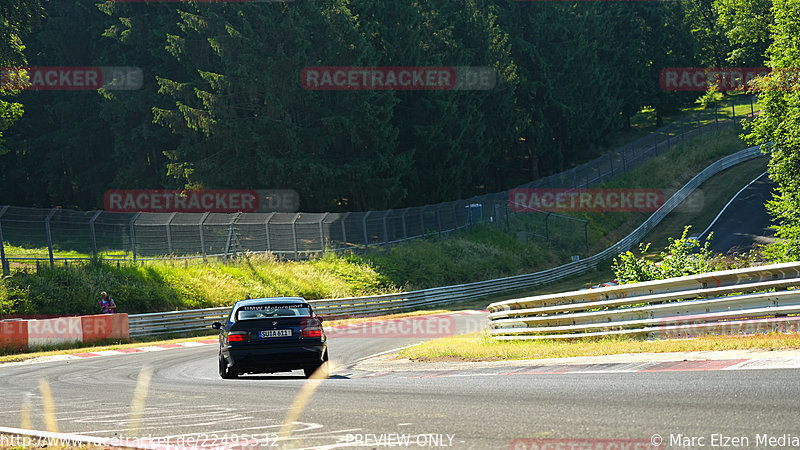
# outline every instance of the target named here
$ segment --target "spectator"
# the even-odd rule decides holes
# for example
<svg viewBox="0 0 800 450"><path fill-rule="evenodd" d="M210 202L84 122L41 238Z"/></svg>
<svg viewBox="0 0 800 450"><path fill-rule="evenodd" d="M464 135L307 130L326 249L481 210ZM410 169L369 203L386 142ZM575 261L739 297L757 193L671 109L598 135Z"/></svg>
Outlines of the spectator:
<svg viewBox="0 0 800 450"><path fill-rule="evenodd" d="M116 307L114 300L104 291L100 293L101 298L100 303L101 312L104 314L113 314Z"/></svg>

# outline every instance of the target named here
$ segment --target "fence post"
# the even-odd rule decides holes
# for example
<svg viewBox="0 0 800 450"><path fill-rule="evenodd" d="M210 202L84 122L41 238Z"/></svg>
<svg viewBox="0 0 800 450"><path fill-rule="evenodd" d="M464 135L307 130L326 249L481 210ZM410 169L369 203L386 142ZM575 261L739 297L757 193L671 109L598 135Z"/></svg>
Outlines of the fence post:
<svg viewBox="0 0 800 450"><path fill-rule="evenodd" d="M622 155L623 173L627 173L626 151L626 149L625 151L624 147L621 153Z"/></svg>
<svg viewBox="0 0 800 450"><path fill-rule="evenodd" d="M233 235L234 226L232 221L229 225L229 232L226 240L226 244L223 257L223 264L227 264L229 249L230 251L230 246Z"/></svg>
<svg viewBox="0 0 800 450"><path fill-rule="evenodd" d="M301 215L300 213L296 213L291 224L292 226L293 249L294 249L295 260L299 260L298 243L297 239L296 226L296 222L300 216Z"/></svg>
<svg viewBox="0 0 800 450"><path fill-rule="evenodd" d="M92 246L93 258L97 258L98 253L96 237L95 228L94 224L97 218L102 212L102 210L97 210L93 216L90 220L89 224L92 242Z"/></svg>
<svg viewBox="0 0 800 450"><path fill-rule="evenodd" d="M342 237L343 243L346 247L348 242L349 241L347 241L346 228L346 220L352 212L348 212L341 216L340 220L342 231Z"/></svg>
<svg viewBox="0 0 800 450"><path fill-rule="evenodd" d="M364 216L363 221L362 219L363 234L365 250L368 246L368 239L367 224L366 222L368 217L371 213L373 211L368 211Z"/></svg>
<svg viewBox="0 0 800 450"><path fill-rule="evenodd" d="M614 175L614 166L613 161L614 155L610 153L609 154L609 162L611 171L610 174L612 178Z"/></svg>
<svg viewBox="0 0 800 450"><path fill-rule="evenodd" d="M320 223L319 229L320 235L321 248L320 252L324 254L325 250L325 242L323 225L325 220L329 215L329 213L325 213L323 217L321 218Z"/></svg>
<svg viewBox="0 0 800 450"><path fill-rule="evenodd" d="M733 121L734 125L736 122L735 103L735 101L732 101L731 104L732 113Z"/></svg>
<svg viewBox="0 0 800 450"><path fill-rule="evenodd" d="M552 214L552 212L548 212L546 215L545 220L545 236L547 244L549 245L550 241L549 232L549 219Z"/></svg>
<svg viewBox="0 0 800 450"><path fill-rule="evenodd" d="M754 116L754 111L753 98L755 95L756 94L751 94L749 97L751 109L751 116Z"/></svg>
<svg viewBox="0 0 800 450"><path fill-rule="evenodd" d="M45 219L45 227L49 254L50 266L52 268L54 268L54 258L53 251L52 238L50 224L50 220L57 210L54 208L50 210L50 211Z"/></svg>
<svg viewBox="0 0 800 450"><path fill-rule="evenodd" d="M198 225L199 229L200 244L201 248L201 252L204 262L207 258L205 247L204 233L203 229L204 223L207 218L210 214L209 212L205 212L201 217Z"/></svg>
<svg viewBox="0 0 800 450"><path fill-rule="evenodd" d="M169 217L167 222L166 225L166 234L168 250L168 254L173 254L171 235L170 225L172 221L177 214L177 212L173 212Z"/></svg>
<svg viewBox="0 0 800 450"><path fill-rule="evenodd" d="M407 228L406 221L405 217L409 209L410 208L405 208L402 213L401 218L403 234L404 239L407 239L408 235L407 234Z"/></svg>
<svg viewBox="0 0 800 450"><path fill-rule="evenodd" d="M271 240L269 228L269 223L276 213L272 212L267 218L265 222L266 242L266 249L269 253L270 252L272 251L271 244Z"/></svg>
<svg viewBox="0 0 800 450"><path fill-rule="evenodd" d="M387 216L391 213L391 210L386 210L382 218L382 220L384 231L384 245L387 245L389 241L388 232Z"/></svg>
<svg viewBox="0 0 800 450"><path fill-rule="evenodd" d="M584 223L585 233L584 232L585 240L585 245L587 253L587 255L589 251L588 234L588 227L589 221L585 221Z"/></svg>
<svg viewBox="0 0 800 450"><path fill-rule="evenodd" d="M4 242L2 232L2 221L0 220L0 267L2 270L2 276L9 276L10 272L8 263L6 259L4 248ZM1 219L4 213L5 213L9 206L7 205L0 209L0 217Z"/></svg>
<svg viewBox="0 0 800 450"><path fill-rule="evenodd" d="M439 237L441 237L442 232L441 211L442 204L439 204L436 209L437 224Z"/></svg>
<svg viewBox="0 0 800 450"><path fill-rule="evenodd" d="M129 229L131 242L131 246L133 261L135 266L137 260L136 248L135 229L135 222L138 218L142 212L137 212L131 219L129 223Z"/></svg>

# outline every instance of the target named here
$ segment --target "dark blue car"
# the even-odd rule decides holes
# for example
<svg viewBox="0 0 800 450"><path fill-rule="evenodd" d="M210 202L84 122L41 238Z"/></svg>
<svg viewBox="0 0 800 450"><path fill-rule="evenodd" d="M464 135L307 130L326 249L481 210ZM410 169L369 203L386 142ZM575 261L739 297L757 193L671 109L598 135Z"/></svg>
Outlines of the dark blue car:
<svg viewBox="0 0 800 450"><path fill-rule="evenodd" d="M327 366L328 356L326 338L322 325L322 319L314 314L312 307L303 298L289 297L241 300L237 302L233 307L227 323L214 322L211 327L220 330L219 373L223 379L237 378L240 374L251 373L265 373L286 372L303 368L306 378L319 369L322 376L327 377Z"/></svg>

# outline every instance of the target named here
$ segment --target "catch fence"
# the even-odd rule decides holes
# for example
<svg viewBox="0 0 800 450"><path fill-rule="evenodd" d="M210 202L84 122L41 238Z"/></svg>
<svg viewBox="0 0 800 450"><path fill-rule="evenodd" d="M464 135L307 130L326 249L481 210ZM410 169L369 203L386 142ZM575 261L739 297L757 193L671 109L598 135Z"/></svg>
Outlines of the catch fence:
<svg viewBox="0 0 800 450"><path fill-rule="evenodd" d="M9 274L11 263L24 265L44 261L52 267L57 263L93 258L114 261L185 258L233 257L242 253L270 253L284 259L302 259L329 251L342 252L384 246L426 236L435 236L484 224L504 229L524 241L535 239L577 255L589 255L588 222L581 218L544 211L514 212L509 207L509 190L440 204L380 211L332 213L117 213L102 211L79 211L56 208L47 209L0 205L0 260L3 274ZM700 115L665 126L648 136L572 169L533 181L518 188L556 188L581 189L614 179L653 157L670 150L674 145L734 124L737 118L722 120L715 111L713 118Z"/></svg>

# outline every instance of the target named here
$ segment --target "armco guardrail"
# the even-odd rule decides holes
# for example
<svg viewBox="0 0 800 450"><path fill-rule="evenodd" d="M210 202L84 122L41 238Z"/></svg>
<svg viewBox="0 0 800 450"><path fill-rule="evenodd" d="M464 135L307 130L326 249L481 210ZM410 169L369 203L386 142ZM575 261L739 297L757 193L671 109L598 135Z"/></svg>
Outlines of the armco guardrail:
<svg viewBox="0 0 800 450"><path fill-rule="evenodd" d="M787 330L797 331L800 322L800 290L790 288L800 287L800 262L792 262L632 284L508 300L489 305L490 334L499 339L567 339L594 336L627 335L645 335L651 337L688 337L706 334L753 334L758 331Z"/></svg>
<svg viewBox="0 0 800 450"><path fill-rule="evenodd" d="M720 171L762 155L758 147L751 147L718 160L702 171L679 190L641 225L625 238L603 251L591 257L539 272L484 281L385 295L310 301L319 315L329 318L362 315L388 314L418 307L484 298L493 295L521 290L552 282L590 270L599 263L629 249L637 243L671 211L679 205L702 183ZM200 310L129 315L131 337L199 330L205 328L213 321L224 317L230 308L213 308Z"/></svg>

